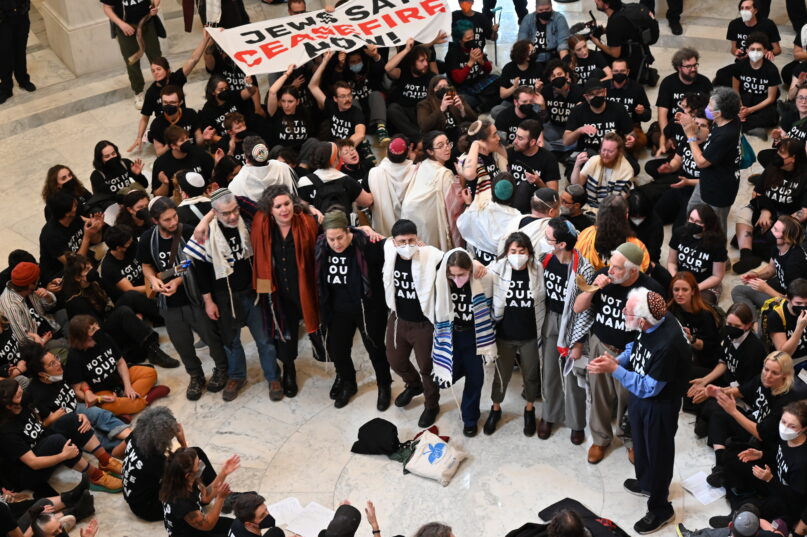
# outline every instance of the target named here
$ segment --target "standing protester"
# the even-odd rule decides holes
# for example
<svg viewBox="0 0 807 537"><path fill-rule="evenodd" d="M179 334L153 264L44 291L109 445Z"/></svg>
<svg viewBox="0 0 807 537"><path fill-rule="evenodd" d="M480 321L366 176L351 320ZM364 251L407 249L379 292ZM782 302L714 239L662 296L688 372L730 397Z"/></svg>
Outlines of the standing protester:
<svg viewBox="0 0 807 537"><path fill-rule="evenodd" d="M404 48L389 59L384 69L392 80L397 81L395 90L392 96L392 102L388 108L387 114L396 131L401 132L411 140L416 139L419 134L418 129L417 104L428 96L429 82L434 75L429 68L430 50L424 45L415 45L414 38L409 38Z"/></svg>
<svg viewBox="0 0 807 537"><path fill-rule="evenodd" d="M0 50L5 51L0 60L0 105L13 95L13 86L12 73L20 88L32 93L37 89L30 79L27 68L27 46L30 23L29 13L31 5L30 0L11 0L0 5Z"/></svg>

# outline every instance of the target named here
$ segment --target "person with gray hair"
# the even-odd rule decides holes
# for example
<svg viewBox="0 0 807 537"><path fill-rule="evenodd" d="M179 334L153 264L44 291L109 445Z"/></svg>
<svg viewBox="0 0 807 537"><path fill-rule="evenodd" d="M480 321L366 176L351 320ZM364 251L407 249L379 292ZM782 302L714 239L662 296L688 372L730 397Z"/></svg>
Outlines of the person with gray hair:
<svg viewBox="0 0 807 537"><path fill-rule="evenodd" d="M711 92L709 104L705 110L706 118L714 121L708 139L701 145L698 139L698 127L694 118L686 114L681 114L679 121L687 137L693 160L700 171L700 179L691 196L686 211L688 215L696 205L705 203L711 206L717 214L725 231L727 227L728 212L735 200L739 188L740 172L740 141L741 127L738 115L741 107L740 96L730 88L718 87Z"/></svg>
<svg viewBox="0 0 807 537"><path fill-rule="evenodd" d="M187 255L200 263L197 273L200 291L207 316L218 325L228 358L228 381L222 393L223 401L233 401L246 383L246 357L241 340L241 327L247 326L256 343L259 358L269 389L270 400L279 402L283 397L283 391L279 379L276 348L264 323L262 311L258 304L257 295L252 285L252 261L253 251L250 233L250 227L241 216L240 207L235 195L225 187L211 193L212 212L207 215L199 225L208 227L208 239L202 243L190 237L184 250Z"/></svg>
<svg viewBox="0 0 807 537"><path fill-rule="evenodd" d="M673 472L675 451L675 435L683 396L688 386L691 350L683 329L673 314L668 311L663 295L643 287L636 287L629 291L623 312L625 330L640 333L635 340L627 344L623 352L617 355L604 352L589 362L588 371L593 374L609 374L629 392L628 411L635 456L635 478L624 481L624 489L635 495L648 497L647 514L633 526L638 534L653 533L675 518L675 513L668 497Z"/></svg>

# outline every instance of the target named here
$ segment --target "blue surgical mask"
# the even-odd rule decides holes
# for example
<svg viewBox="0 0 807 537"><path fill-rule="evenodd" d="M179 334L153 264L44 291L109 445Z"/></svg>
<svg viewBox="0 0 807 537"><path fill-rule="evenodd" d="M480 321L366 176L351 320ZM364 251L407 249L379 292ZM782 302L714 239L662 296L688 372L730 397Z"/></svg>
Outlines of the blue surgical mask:
<svg viewBox="0 0 807 537"><path fill-rule="evenodd" d="M708 120L713 121L715 118L714 114L712 110L709 106L707 106L704 111L705 115Z"/></svg>
<svg viewBox="0 0 807 537"><path fill-rule="evenodd" d="M360 73L364 67L362 62L356 64L352 64L349 66L350 70L354 73Z"/></svg>

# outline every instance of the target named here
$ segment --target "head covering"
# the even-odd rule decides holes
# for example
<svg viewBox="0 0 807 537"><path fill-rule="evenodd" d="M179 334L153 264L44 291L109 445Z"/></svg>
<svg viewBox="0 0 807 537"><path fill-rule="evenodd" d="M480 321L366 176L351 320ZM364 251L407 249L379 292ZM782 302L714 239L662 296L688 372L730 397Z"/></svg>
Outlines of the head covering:
<svg viewBox="0 0 807 537"><path fill-rule="evenodd" d="M398 137L394 137L388 146L388 154L397 156L406 154L408 151L408 147L406 141L399 136Z"/></svg>
<svg viewBox="0 0 807 537"><path fill-rule="evenodd" d="M203 194L206 186L206 182L202 175L196 172L187 172L178 174L178 180L181 190L190 197L195 197Z"/></svg>
<svg viewBox="0 0 807 537"><path fill-rule="evenodd" d="M244 139L242 146L245 154L252 162L258 164L265 164L269 159L269 151L263 139L258 136L249 136Z"/></svg>
<svg viewBox="0 0 807 537"><path fill-rule="evenodd" d="M346 229L349 225L348 219L344 212L340 210L333 210L326 213L323 218L321 226L323 230L334 229Z"/></svg>
<svg viewBox="0 0 807 537"><path fill-rule="evenodd" d="M493 188L493 191L497 199L502 201L506 201L510 200L513 194L514 186L509 180L503 179L496 182Z"/></svg>
<svg viewBox="0 0 807 537"><path fill-rule="evenodd" d="M641 249L633 243L629 242L625 242L615 249L629 261L635 265L641 267L644 255Z"/></svg>
<svg viewBox="0 0 807 537"><path fill-rule="evenodd" d="M150 211L156 201L159 199L166 197L164 196L155 196L149 201L148 206L148 208Z"/></svg>
<svg viewBox="0 0 807 537"><path fill-rule="evenodd" d="M18 287L26 287L38 281L40 274L40 269L37 264L29 262L21 262L11 271L11 280L12 284Z"/></svg>
<svg viewBox="0 0 807 537"><path fill-rule="evenodd" d="M219 188L213 192L210 196L211 203L216 201L219 199L224 197L228 195L232 195L232 192L227 188Z"/></svg>
<svg viewBox="0 0 807 537"><path fill-rule="evenodd" d="M753 537L758 531L760 526L759 517L754 513L750 511L740 511L734 518L732 522L731 534L736 537Z"/></svg>
<svg viewBox="0 0 807 537"><path fill-rule="evenodd" d="M550 207L554 207L559 201L559 196L556 190L548 187L543 187L535 190L534 196Z"/></svg>
<svg viewBox="0 0 807 537"><path fill-rule="evenodd" d="M667 311L666 303L663 296L658 293L650 291L647 296L648 309L653 318L659 320L663 318Z"/></svg>
<svg viewBox="0 0 807 537"><path fill-rule="evenodd" d="M593 76L588 79L583 88L583 93L586 94L592 92L596 90L605 89L605 88L601 81Z"/></svg>
<svg viewBox="0 0 807 537"><path fill-rule="evenodd" d="M340 505L337 509L333 518L326 529L319 533L319 537L353 537L358 529L361 519L361 512L351 505Z"/></svg>

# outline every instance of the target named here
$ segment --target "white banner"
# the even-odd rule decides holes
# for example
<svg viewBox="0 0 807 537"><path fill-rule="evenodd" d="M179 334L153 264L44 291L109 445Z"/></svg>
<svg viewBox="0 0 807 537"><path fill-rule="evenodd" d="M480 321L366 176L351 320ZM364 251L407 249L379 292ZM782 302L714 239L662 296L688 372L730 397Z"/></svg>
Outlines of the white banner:
<svg viewBox="0 0 807 537"><path fill-rule="evenodd" d="M291 65L300 66L329 50L350 52L371 43L379 47L390 47L404 44L410 36L419 42L431 42L441 30L450 35L451 17L446 0L353 0L344 4L331 13L322 10L249 24L230 29L208 28L210 35L247 75L283 72Z"/></svg>

